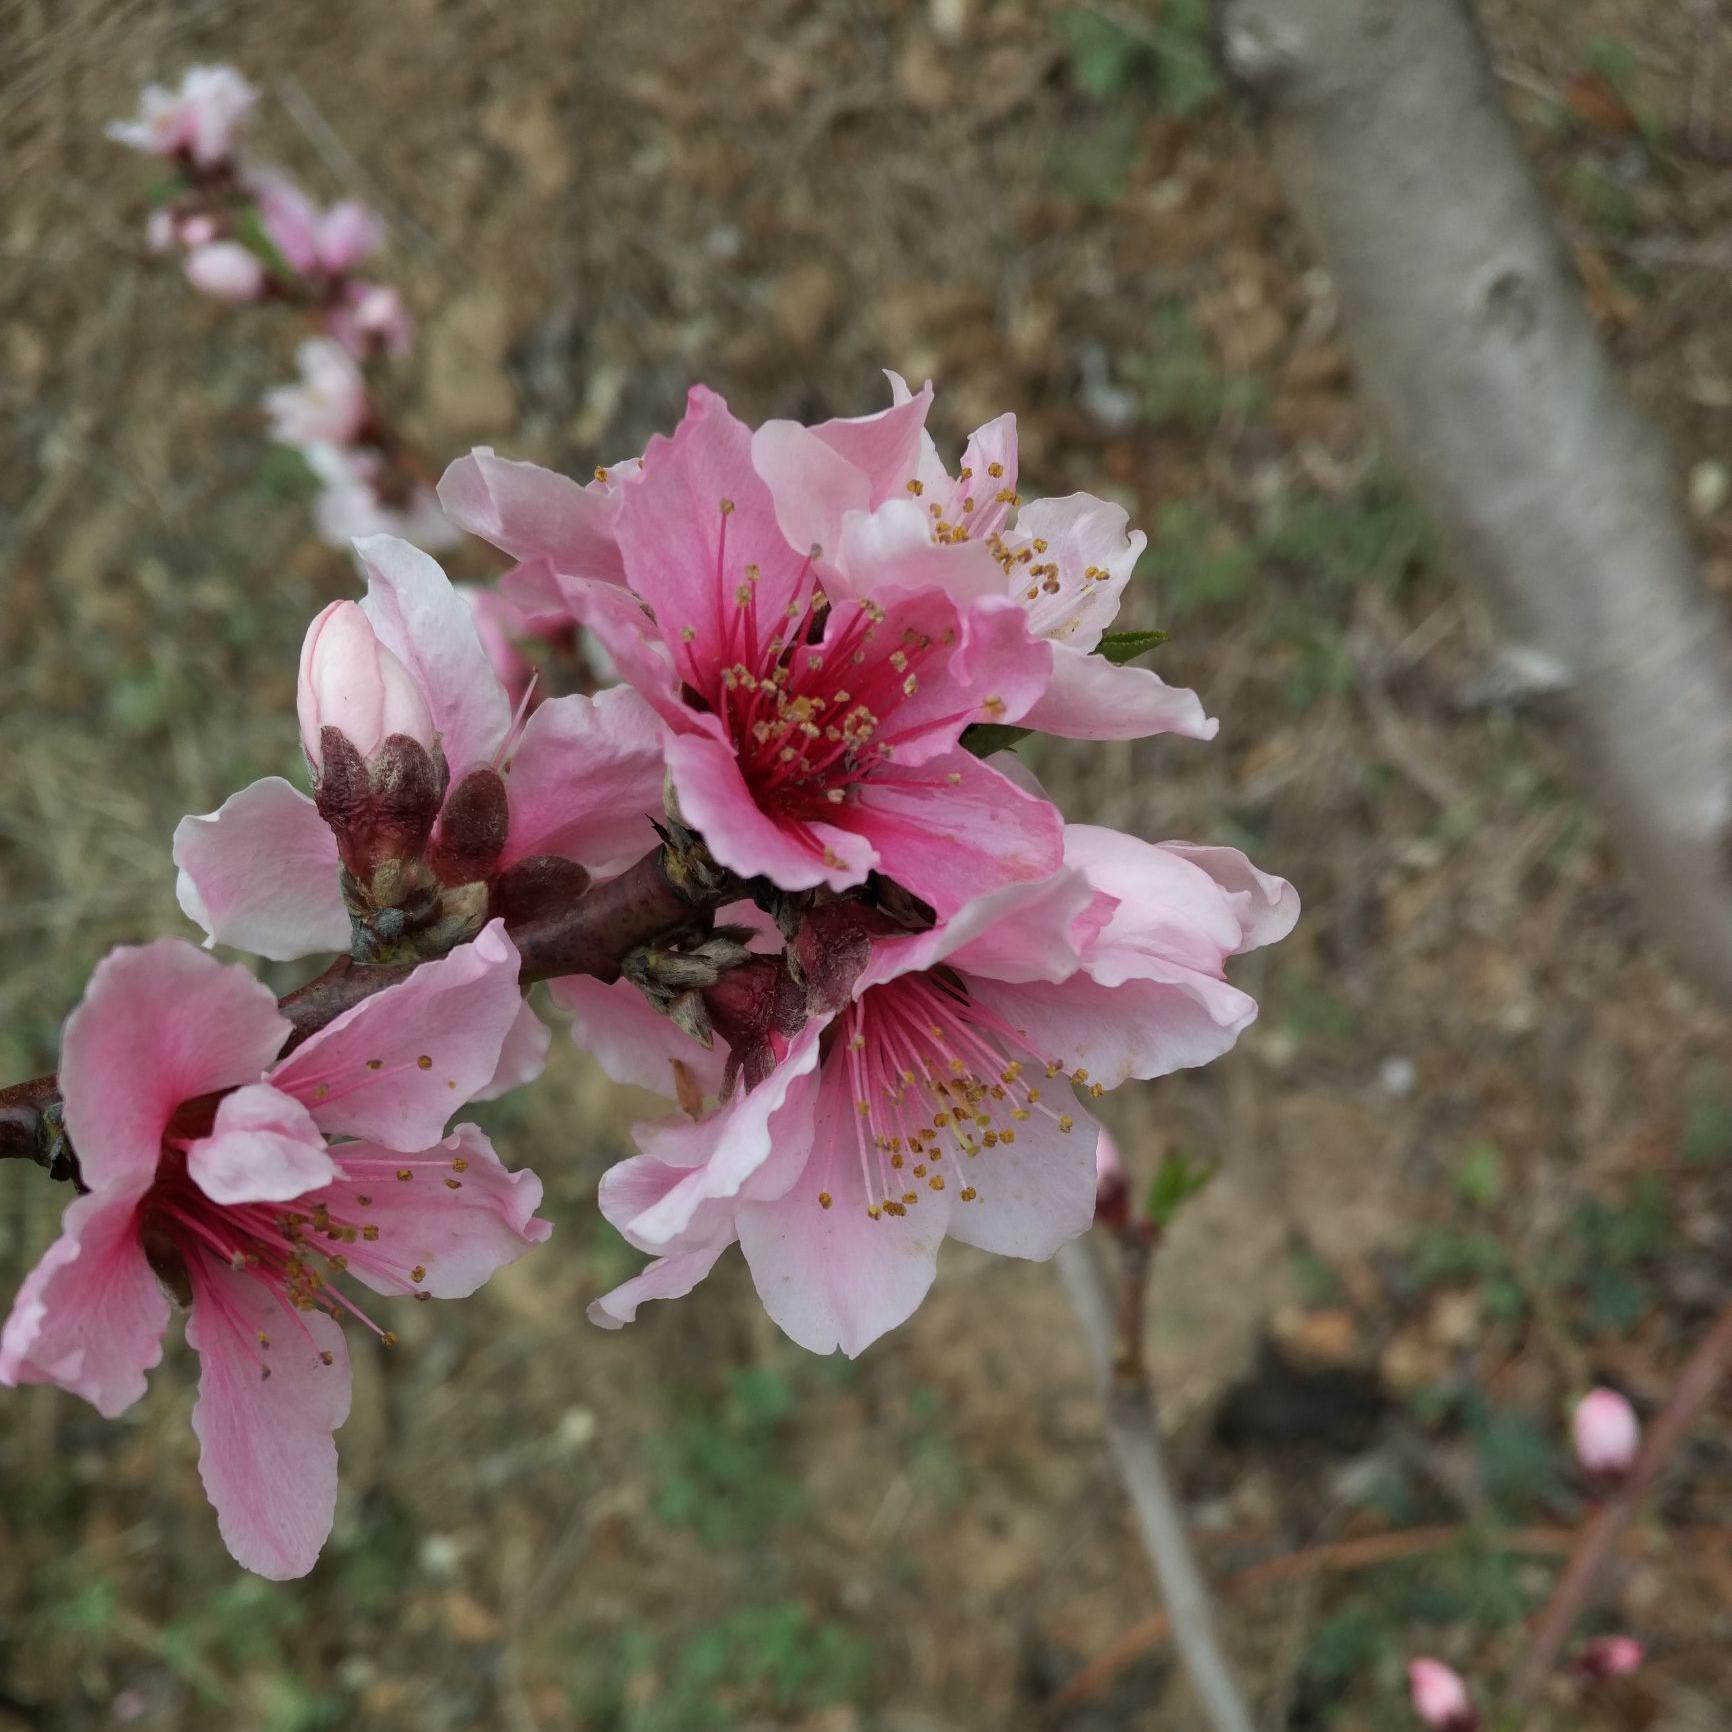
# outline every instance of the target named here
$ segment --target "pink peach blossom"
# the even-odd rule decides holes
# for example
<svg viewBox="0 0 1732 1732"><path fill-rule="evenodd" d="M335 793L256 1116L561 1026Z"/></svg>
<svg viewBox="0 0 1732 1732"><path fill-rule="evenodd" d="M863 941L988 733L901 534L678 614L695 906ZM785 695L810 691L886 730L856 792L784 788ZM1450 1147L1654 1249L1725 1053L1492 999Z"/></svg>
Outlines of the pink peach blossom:
<svg viewBox="0 0 1732 1732"><path fill-rule="evenodd" d="M795 553L777 526L768 491L751 467L749 431L716 395L699 386L674 437L651 441L639 477L621 485L614 532L628 585L565 576L546 556L506 580L505 592L533 615L525 585L555 583L572 615L593 631L622 673L669 725L668 772L681 812L721 864L791 890L856 886L877 869L945 913L996 883L1045 876L1060 862L1059 818L1048 802L1024 794L956 743L973 720L1015 720L1041 694L1050 671L1051 651L1028 638L1020 611L999 595L965 603L915 580L883 606L868 598L826 607L809 553ZM881 575L902 575L892 560Z"/></svg>
<svg viewBox="0 0 1732 1732"><path fill-rule="evenodd" d="M214 168L232 156L235 143L256 102L257 92L233 67L198 65L187 68L177 91L152 83L143 90L137 118L112 123L104 130L109 138L151 155L169 157L184 154L200 168Z"/></svg>
<svg viewBox="0 0 1732 1732"><path fill-rule="evenodd" d="M352 354L364 358L380 351L402 356L409 349L414 327L399 291L391 286L354 280L347 283L340 298L327 307L323 317L329 334Z"/></svg>
<svg viewBox="0 0 1732 1732"><path fill-rule="evenodd" d="M1051 682L1021 720L1039 731L1080 738L1122 739L1169 731L1208 740L1217 730L1193 692L1168 686L1146 667L1119 667L1094 654L1147 542L1120 507L1085 494L1023 502L1018 492L1015 416L1004 415L978 429L967 443L958 477L951 478L923 425L932 387L915 394L892 373L893 405L875 415L806 427L785 420L766 423L753 437L753 461L772 493L778 520L794 546L820 546L822 578L832 595L863 594L881 581L885 557L962 597L1005 593L1026 610L1030 632L1053 645Z"/></svg>
<svg viewBox="0 0 1732 1732"><path fill-rule="evenodd" d="M1475 1732L1479 1722L1465 1685L1457 1673L1442 1662L1427 1657L1409 1662L1408 1674L1411 1699L1416 1713L1424 1724L1441 1732Z"/></svg>
<svg viewBox="0 0 1732 1732"><path fill-rule="evenodd" d="M356 543L369 591L362 603L333 603L309 630L300 685L304 744L316 764L318 732L335 715L360 744L382 739L390 722L424 744L437 743L454 789L469 771L499 766L509 807L508 833L493 869L501 872L534 855L574 860L599 877L620 871L656 843L651 819L661 808L663 728L650 709L629 689L549 699L517 724L511 696L490 662L469 604L432 558L399 539L379 536ZM183 819L173 838L182 907L210 938L275 960L345 949L350 929L338 878L339 844L311 799L281 778L267 778L237 793L215 812Z"/></svg>
<svg viewBox="0 0 1732 1732"><path fill-rule="evenodd" d="M349 1380L341 1316L394 1341L347 1289L351 1281L381 1296L463 1297L550 1231L535 1215L542 1189L532 1173L509 1174L475 1125L444 1134L449 1115L490 1085L521 1012L516 951L496 921L475 940L352 1008L279 1060L290 1027L266 987L175 939L114 951L98 968L65 1031L60 1072L66 1127L87 1191L67 1207L62 1233L26 1279L0 1337L0 1383L55 1382L113 1418L142 1396L175 1298L188 1307L187 1338L201 1360L200 1392L193 1416L202 1476L230 1552L247 1568L278 1580L310 1570L331 1526L337 1484L333 1433L347 1415Z"/></svg>
<svg viewBox="0 0 1732 1732"><path fill-rule="evenodd" d="M299 382L266 392L263 403L271 423L271 438L295 447L321 443L343 446L355 442L365 429L372 413L365 379L351 354L335 340L317 338L304 341L298 349Z"/></svg>
<svg viewBox="0 0 1732 1732"><path fill-rule="evenodd" d="M356 200L343 200L323 210L289 177L275 170L255 172L250 181L264 231L285 262L300 275L339 277L350 272L376 249L383 236L383 225L377 214Z"/></svg>
<svg viewBox="0 0 1732 1732"><path fill-rule="evenodd" d="M933 1281L938 1245L945 1235L1003 1254L1042 1259L1090 1225L1096 1202L1098 1128L1083 1103L1123 1081L1205 1062L1227 1049L1255 1014L1255 1003L1221 978L1226 956L1281 937L1298 913L1291 890L1230 851L1159 847L1077 826L1067 834L1067 869L1045 880L993 889L928 933L877 937L866 965L833 1010L820 1008L765 1081L696 1122L681 1120L639 1129L639 1155L615 1167L602 1182L602 1210L631 1243L657 1260L590 1310L604 1327L630 1322L643 1301L688 1293L737 1238L769 1315L796 1341L814 1351L855 1354L912 1313Z"/></svg>
<svg viewBox="0 0 1732 1732"><path fill-rule="evenodd" d="M1640 1423L1632 1406L1620 1392L1604 1387L1594 1389L1577 1404L1572 1421L1572 1434L1578 1462L1591 1474L1608 1477L1621 1477L1632 1468L1641 1442Z"/></svg>
<svg viewBox="0 0 1732 1732"><path fill-rule="evenodd" d="M314 516L321 538L329 545L345 548L357 540L379 535L397 536L432 554L454 545L458 537L430 488L391 474L381 453L373 449L314 443L301 447L301 454L323 486L314 504Z"/></svg>
<svg viewBox="0 0 1732 1732"><path fill-rule="evenodd" d="M194 247L185 259L184 272L189 282L202 293L229 304L244 304L260 299L266 289L267 273L258 257L240 243L232 240L216 240Z"/></svg>

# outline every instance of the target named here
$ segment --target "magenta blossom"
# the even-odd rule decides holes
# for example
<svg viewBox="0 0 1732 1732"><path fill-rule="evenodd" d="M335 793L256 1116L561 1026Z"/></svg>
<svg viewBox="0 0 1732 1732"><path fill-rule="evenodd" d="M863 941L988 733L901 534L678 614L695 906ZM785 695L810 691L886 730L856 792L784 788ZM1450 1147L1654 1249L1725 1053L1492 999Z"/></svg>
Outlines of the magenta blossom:
<svg viewBox="0 0 1732 1732"><path fill-rule="evenodd" d="M321 443L342 446L354 443L367 428L371 413L366 382L352 355L336 340L316 338L301 343L297 355L300 373L297 384L277 387L266 393L263 402L271 423L271 438L296 448Z"/></svg>
<svg viewBox="0 0 1732 1732"><path fill-rule="evenodd" d="M151 155L166 157L183 155L202 170L216 167L231 158L236 141L256 102L257 92L233 67L200 65L187 68L177 91L153 83L144 89L136 119L112 123L104 130L109 138Z"/></svg>
<svg viewBox="0 0 1732 1732"><path fill-rule="evenodd" d="M356 544L369 589L362 603L335 603L315 620L304 651L299 703L308 758L317 765L323 728L334 725L365 760L393 734L438 749L451 793L491 778L501 783L505 825L479 875L491 879L534 856L572 860L598 876L620 871L655 844L651 818L661 806L662 729L651 711L629 690L544 701L519 727L512 700L483 647L469 605L432 559L404 542L381 536ZM174 833L181 905L211 938L275 960L347 948L351 932L338 877L339 842L311 799L281 778L266 778L233 795L217 812L185 818ZM447 842L444 822L429 837L450 881L477 862Z"/></svg>
<svg viewBox="0 0 1732 1732"><path fill-rule="evenodd" d="M1049 874L1060 862L1059 819L1049 803L1024 793L957 745L963 729L974 720L1016 720L1041 693L1051 668L1051 651L1027 637L1020 611L999 596L965 604L916 580L884 606L869 598L830 605L818 585L811 554L790 548L777 526L768 492L750 465L751 434L713 393L699 387L674 438L652 440L638 477L621 485L614 532L628 585L566 577L545 558L533 581L556 580L574 616L593 631L620 670L669 725L668 772L682 813L722 864L790 890L857 885L877 869L945 913L982 889ZM521 572L504 587L520 605L531 574Z"/></svg>
<svg viewBox="0 0 1732 1732"><path fill-rule="evenodd" d="M351 1288L386 1296L463 1297L548 1234L533 1173L508 1173L474 1124L444 1135L450 1114L496 1082L519 1017L518 955L497 922L475 940L352 1008L279 1061L290 1028L269 991L247 973L173 939L113 952L98 968L65 1030L60 1075L66 1127L87 1191L67 1207L62 1232L24 1283L0 1339L0 1382L55 1382L113 1418L137 1401L160 1354L173 1296L188 1308L187 1337L202 1365L193 1424L201 1442L200 1469L227 1547L244 1566L277 1580L306 1573L330 1531L337 1488L333 1433L349 1410L349 1371L339 1318L349 1318L393 1343Z"/></svg>
<svg viewBox="0 0 1732 1732"><path fill-rule="evenodd" d="M1421 1658L1410 1662L1408 1669L1410 1695L1416 1714L1426 1726L1440 1732L1476 1732L1480 1722L1462 1679L1453 1669L1435 1659Z"/></svg>
<svg viewBox="0 0 1732 1732"><path fill-rule="evenodd" d="M899 376L890 374L895 402L878 414L806 427L790 421L769 421L753 437L753 460L774 496L777 518L794 546L820 545L825 586L833 596L880 592L887 557L961 598L1006 594L1026 611L1029 632L1054 646L1051 683L1021 720L1040 731L1076 738L1123 739L1170 731L1207 740L1218 730L1193 692L1169 686L1146 667L1119 667L1093 653L1112 621L1147 540L1120 506L1081 493L1023 503L1018 491L1015 416L1006 414L978 429L968 442L957 478L951 478L923 425L932 387L913 395Z"/></svg>
<svg viewBox="0 0 1732 1732"><path fill-rule="evenodd" d="M208 297L231 304L244 304L259 300L264 295L267 285L267 275L264 265L248 248L234 240L213 240L193 247L185 259L184 272L190 284Z"/></svg>
<svg viewBox="0 0 1732 1732"><path fill-rule="evenodd" d="M639 1130L640 1153L603 1179L602 1209L633 1245L658 1256L643 1273L597 1302L590 1316L608 1327L630 1321L643 1301L688 1293L737 1237L769 1314L794 1340L814 1351L857 1353L916 1309L934 1277L938 1245L946 1234L1002 1254L1042 1259L1090 1225L1096 1202L1098 1128L1083 1103L1125 1080L1207 1062L1229 1048L1255 1015L1255 1003L1222 978L1225 957L1282 937L1298 913L1292 890L1230 850L1151 845L1085 826L1067 831L1068 869L1049 879L989 891L929 933L879 938L839 1010L809 1022L765 1081L697 1122L675 1121Z"/></svg>
<svg viewBox="0 0 1732 1732"><path fill-rule="evenodd" d="M1640 1423L1632 1406L1621 1393L1603 1386L1590 1391L1576 1407L1572 1421L1573 1440L1578 1461L1589 1474L1605 1478L1622 1478L1635 1463L1641 1440Z"/></svg>

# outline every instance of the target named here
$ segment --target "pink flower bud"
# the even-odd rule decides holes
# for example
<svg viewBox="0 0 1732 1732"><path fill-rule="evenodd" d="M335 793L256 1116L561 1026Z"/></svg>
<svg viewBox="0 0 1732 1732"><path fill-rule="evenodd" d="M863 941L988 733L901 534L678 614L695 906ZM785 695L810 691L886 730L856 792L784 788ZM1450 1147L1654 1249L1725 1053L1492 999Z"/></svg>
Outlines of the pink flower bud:
<svg viewBox="0 0 1732 1732"><path fill-rule="evenodd" d="M355 200L343 200L327 209L317 221L316 248L318 262L322 268L333 275L346 274L365 259L379 244L383 231L381 220L371 209Z"/></svg>
<svg viewBox="0 0 1732 1732"><path fill-rule="evenodd" d="M412 324L398 290L388 285L352 281L346 286L343 298L326 309L326 325L332 336L353 354L365 356L382 350L396 355L407 352L412 336Z"/></svg>
<svg viewBox="0 0 1732 1732"><path fill-rule="evenodd" d="M241 304L258 300L265 289L266 272L258 258L242 245L233 241L216 241L197 247L189 254L184 269L189 282L203 293L231 304Z"/></svg>
<svg viewBox="0 0 1732 1732"><path fill-rule="evenodd" d="M389 736L403 734L431 750L437 735L425 696L405 665L378 641L370 621L358 603L343 600L329 605L313 622L304 641L297 690L297 709L303 745L312 764L322 763L321 733L327 726L341 732L363 759L371 757Z"/></svg>
<svg viewBox="0 0 1732 1732"><path fill-rule="evenodd" d="M1640 1443L1640 1425L1634 1410L1624 1396L1604 1386L1591 1391L1578 1405L1573 1416L1573 1439L1578 1461L1588 1473L1606 1477L1623 1477L1633 1465Z"/></svg>
<svg viewBox="0 0 1732 1732"><path fill-rule="evenodd" d="M1478 1726L1478 1717L1461 1678L1453 1669L1435 1659L1421 1658L1409 1663L1408 1674L1411 1698L1415 1712L1424 1724L1441 1732L1471 1732Z"/></svg>
<svg viewBox="0 0 1732 1732"><path fill-rule="evenodd" d="M193 248L203 246L217 239L219 231L216 219L208 213L199 213L183 219L179 226L178 239L183 246Z"/></svg>
<svg viewBox="0 0 1732 1732"><path fill-rule="evenodd" d="M1577 1661L1580 1670L1593 1679L1603 1680L1630 1675L1639 1668L1645 1656L1643 1644L1626 1635L1609 1635L1595 1638L1586 1643Z"/></svg>
<svg viewBox="0 0 1732 1732"><path fill-rule="evenodd" d="M171 250L177 242L177 225L174 213L167 206L155 208L150 214L146 228L146 243L151 252L160 254Z"/></svg>

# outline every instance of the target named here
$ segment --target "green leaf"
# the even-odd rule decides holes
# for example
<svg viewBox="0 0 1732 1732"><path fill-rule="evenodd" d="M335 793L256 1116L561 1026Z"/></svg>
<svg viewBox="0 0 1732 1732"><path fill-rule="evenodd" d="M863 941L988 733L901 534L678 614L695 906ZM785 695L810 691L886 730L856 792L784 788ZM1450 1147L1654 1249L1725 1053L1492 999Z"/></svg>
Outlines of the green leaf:
<svg viewBox="0 0 1732 1732"><path fill-rule="evenodd" d="M964 748L978 757L986 758L1001 750L1011 749L1032 734L1034 730L1024 727L980 722L964 730L960 742Z"/></svg>
<svg viewBox="0 0 1732 1732"><path fill-rule="evenodd" d="M1195 1160L1182 1150L1167 1153L1151 1181L1145 1202L1145 1215L1158 1230L1168 1227L1182 1208L1208 1185L1217 1171L1215 1163Z"/></svg>
<svg viewBox="0 0 1732 1732"><path fill-rule="evenodd" d="M1115 665L1123 665L1169 641L1171 634L1161 630L1127 630L1104 634L1094 652Z"/></svg>

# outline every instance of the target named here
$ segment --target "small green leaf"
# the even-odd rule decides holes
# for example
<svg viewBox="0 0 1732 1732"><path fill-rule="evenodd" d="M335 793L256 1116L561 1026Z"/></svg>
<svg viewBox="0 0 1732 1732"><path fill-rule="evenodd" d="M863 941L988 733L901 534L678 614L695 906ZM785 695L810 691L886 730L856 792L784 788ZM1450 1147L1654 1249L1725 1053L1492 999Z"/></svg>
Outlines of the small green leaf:
<svg viewBox="0 0 1732 1732"><path fill-rule="evenodd" d="M1216 1174L1216 1164L1195 1160L1183 1150L1169 1152L1163 1159L1152 1180L1145 1201L1145 1216L1157 1229L1166 1229L1184 1206L1204 1189Z"/></svg>
<svg viewBox="0 0 1732 1732"><path fill-rule="evenodd" d="M1032 734L1034 730L1024 727L980 722L965 729L961 737L961 746L978 757L986 758L1001 750L1011 749Z"/></svg>
<svg viewBox="0 0 1732 1732"><path fill-rule="evenodd" d="M1171 634L1161 630L1128 630L1104 634L1094 652L1115 665L1123 665L1169 641Z"/></svg>

